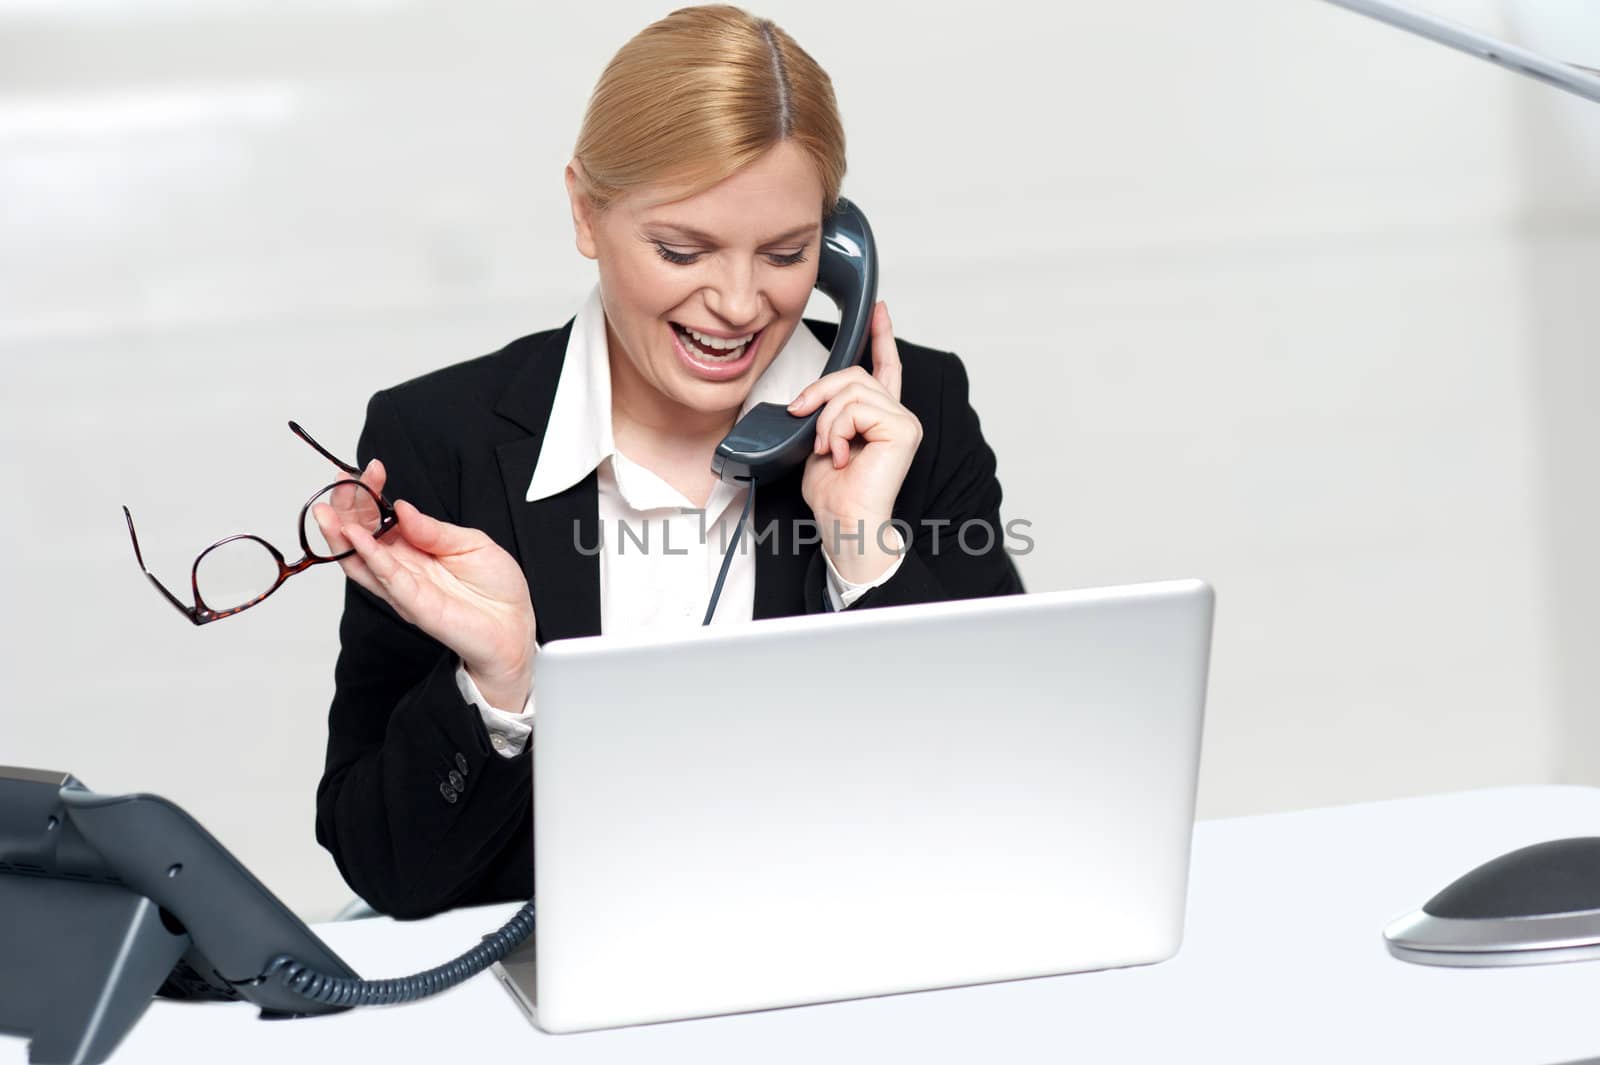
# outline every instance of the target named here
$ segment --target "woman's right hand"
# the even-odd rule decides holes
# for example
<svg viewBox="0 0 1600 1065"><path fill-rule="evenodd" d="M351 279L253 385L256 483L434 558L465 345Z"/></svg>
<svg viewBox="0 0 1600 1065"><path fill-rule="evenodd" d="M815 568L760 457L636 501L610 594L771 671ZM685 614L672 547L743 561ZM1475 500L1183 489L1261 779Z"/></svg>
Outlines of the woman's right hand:
<svg viewBox="0 0 1600 1065"><path fill-rule="evenodd" d="M491 705L514 712L521 710L532 683L536 621L521 564L483 532L433 519L405 501L394 502L398 522L393 534L380 541L369 534L354 508L370 500L352 487L347 493L333 492L334 505L319 503L312 512L329 546L338 553L353 548L356 553L338 561L348 578L387 602L400 616L458 654L477 687ZM381 461L373 458L359 479L375 493L381 492L387 476Z"/></svg>

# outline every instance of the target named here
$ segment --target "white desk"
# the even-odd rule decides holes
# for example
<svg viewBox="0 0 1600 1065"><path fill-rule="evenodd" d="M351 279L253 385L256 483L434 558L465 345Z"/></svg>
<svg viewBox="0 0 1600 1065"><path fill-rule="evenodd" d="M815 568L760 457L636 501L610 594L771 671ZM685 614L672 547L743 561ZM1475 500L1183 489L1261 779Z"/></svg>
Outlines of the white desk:
<svg viewBox="0 0 1600 1065"><path fill-rule="evenodd" d="M1388 920L1416 907L1461 872L1508 849L1549 838L1600 834L1600 789L1551 787L1495 790L1202 823L1197 826L1185 945L1175 960L1159 965L564 1036L548 1036L532 1028L488 973L423 1004L294 1021L261 1022L252 1008L156 1002L111 1060L112 1064L337 1062L478 1065L485 1062L650 1063L983 1062L1166 1062L1189 1060L1286 1063L1433 1062L1549 1065L1600 1056L1600 963L1493 970L1448 970L1407 965L1389 958L1379 935ZM461 911L409 925L378 919L317 927L334 950L366 977L401 975L452 957L517 909L509 904ZM25 1062L24 1041L0 1036L0 1065Z"/></svg>

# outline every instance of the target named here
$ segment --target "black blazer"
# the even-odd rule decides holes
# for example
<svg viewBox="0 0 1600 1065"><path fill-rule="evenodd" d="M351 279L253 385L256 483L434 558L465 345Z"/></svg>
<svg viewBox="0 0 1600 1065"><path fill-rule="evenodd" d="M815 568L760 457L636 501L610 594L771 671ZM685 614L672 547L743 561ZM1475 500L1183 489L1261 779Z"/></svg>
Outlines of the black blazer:
<svg viewBox="0 0 1600 1065"><path fill-rule="evenodd" d="M533 890L531 746L512 759L493 752L478 709L463 700L454 679L458 657L347 579L324 774L317 791L316 834L353 890L378 910L400 917L421 917L458 905L530 898ZM557 495L530 504L524 497L541 449L572 322L517 340L495 353L436 371L373 395L358 447L358 465L380 456L389 472L385 494L441 519L482 530L522 562L542 642L601 633L599 558L578 548L598 542L596 474ZM924 433L893 512L911 525L910 549L893 578L862 596L850 609L1016 593L1023 587L1006 549L994 455L982 437L963 368L956 356L898 340L903 367L902 401L922 422ZM799 470L757 491L753 529L778 533L757 546L754 617L767 618L828 610L821 548L802 541L810 512L801 496ZM832 344L835 325L804 321L825 347ZM962 551L956 530L971 520L987 523L993 536L972 528Z"/></svg>

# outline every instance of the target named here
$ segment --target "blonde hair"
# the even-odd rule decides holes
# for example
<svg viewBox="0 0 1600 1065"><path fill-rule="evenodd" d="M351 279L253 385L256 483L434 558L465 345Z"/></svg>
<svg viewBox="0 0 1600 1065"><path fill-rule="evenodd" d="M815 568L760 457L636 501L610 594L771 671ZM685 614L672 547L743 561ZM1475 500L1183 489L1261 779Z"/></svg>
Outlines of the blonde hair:
<svg viewBox="0 0 1600 1065"><path fill-rule="evenodd" d="M574 151L579 183L597 210L604 211L616 198L641 185L684 182L692 196L713 186L785 140L791 140L811 158L823 185L823 215L834 210L845 170L845 138L830 79L820 66L777 25L731 5L706 5L679 9L642 30L619 50L605 68L590 99Z"/></svg>

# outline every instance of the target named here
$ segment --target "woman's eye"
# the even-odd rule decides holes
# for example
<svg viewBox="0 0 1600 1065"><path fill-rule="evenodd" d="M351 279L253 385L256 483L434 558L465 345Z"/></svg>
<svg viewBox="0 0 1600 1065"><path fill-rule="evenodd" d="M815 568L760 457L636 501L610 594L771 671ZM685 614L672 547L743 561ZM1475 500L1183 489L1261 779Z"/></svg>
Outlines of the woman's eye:
<svg viewBox="0 0 1600 1065"><path fill-rule="evenodd" d="M653 242L660 258L678 265L688 265L697 261L703 253L687 253L676 251L659 242ZM768 255L769 261L780 267L793 266L807 260L803 250L788 255L773 253Z"/></svg>
<svg viewBox="0 0 1600 1065"><path fill-rule="evenodd" d="M692 263L698 258L698 254L686 254L675 251L656 241L655 246L660 256L667 261L675 264L684 265Z"/></svg>

